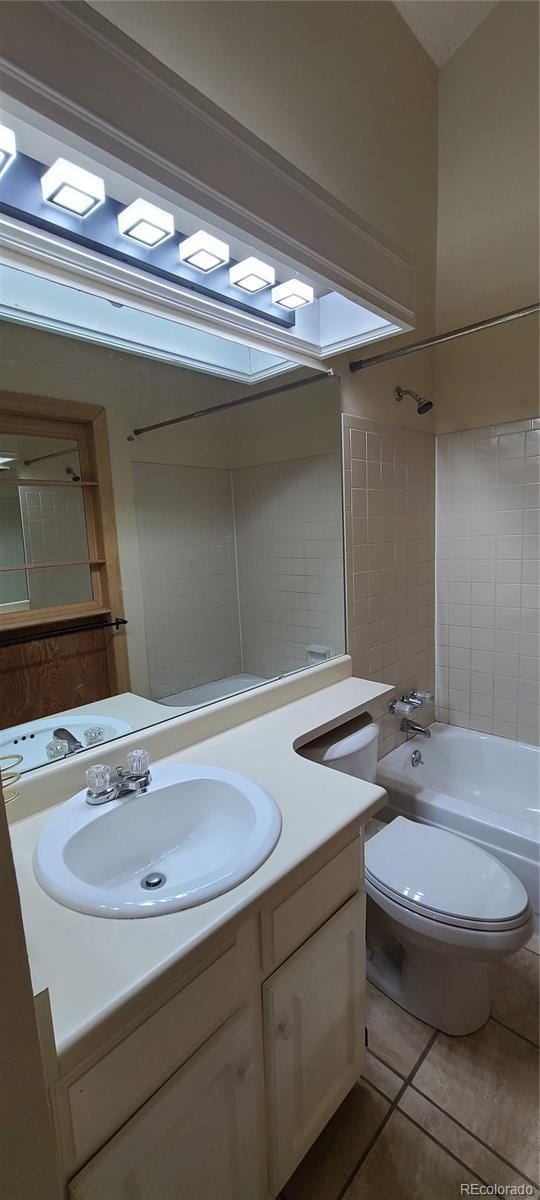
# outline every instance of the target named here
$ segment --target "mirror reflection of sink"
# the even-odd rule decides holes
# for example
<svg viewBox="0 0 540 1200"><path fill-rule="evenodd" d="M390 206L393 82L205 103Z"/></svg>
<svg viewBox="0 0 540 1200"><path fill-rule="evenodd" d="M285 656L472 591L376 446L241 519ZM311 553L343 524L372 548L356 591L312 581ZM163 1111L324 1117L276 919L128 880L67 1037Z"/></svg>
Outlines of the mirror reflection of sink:
<svg viewBox="0 0 540 1200"><path fill-rule="evenodd" d="M44 827L34 857L34 872L44 890L63 905L84 913L106 917L148 917L192 907L230 890L257 870L274 849L281 832L281 814L274 800L255 784L238 774L218 768L176 764L160 764L152 768L152 783L146 792L91 808L83 790L56 810Z"/></svg>
<svg viewBox="0 0 540 1200"><path fill-rule="evenodd" d="M54 731L60 728L66 728L86 749L87 741L85 731L101 729L103 733L101 737L96 737L91 744L97 744L131 732L132 726L119 718L92 713L73 715L63 713L32 721L3 730L0 734L0 755L19 755L23 758L19 770L24 771L47 764L49 760L46 750L47 745L54 740Z"/></svg>

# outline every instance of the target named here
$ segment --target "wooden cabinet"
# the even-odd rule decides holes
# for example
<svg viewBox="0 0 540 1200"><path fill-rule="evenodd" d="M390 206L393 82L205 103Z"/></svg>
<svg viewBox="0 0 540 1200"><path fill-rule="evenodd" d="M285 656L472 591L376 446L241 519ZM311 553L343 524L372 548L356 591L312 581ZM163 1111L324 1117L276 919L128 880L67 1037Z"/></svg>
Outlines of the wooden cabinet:
<svg viewBox="0 0 540 1200"><path fill-rule="evenodd" d="M265 983L263 988L267 1107L270 1135L269 1168L272 1196L279 1191L354 1083L362 1069L364 1049L364 898L359 893L320 929Z"/></svg>
<svg viewBox="0 0 540 1200"><path fill-rule="evenodd" d="M246 1009L241 1009L198 1050L71 1182L69 1189L71 1200L242 1200L255 1200L259 1194L259 1146L256 1119L256 1069L253 1057L250 1017Z"/></svg>

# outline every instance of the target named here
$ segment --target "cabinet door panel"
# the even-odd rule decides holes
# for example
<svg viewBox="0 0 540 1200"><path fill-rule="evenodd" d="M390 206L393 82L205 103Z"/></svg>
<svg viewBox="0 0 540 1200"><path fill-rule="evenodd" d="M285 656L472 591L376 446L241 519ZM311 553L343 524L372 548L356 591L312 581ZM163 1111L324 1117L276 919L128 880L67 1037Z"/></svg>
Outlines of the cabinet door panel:
<svg viewBox="0 0 540 1200"><path fill-rule="evenodd" d="M301 947L264 985L265 1050L269 1092L269 1120L271 1131L270 1175L273 1192L281 1188L357 1079L362 1069L364 1050L364 1004L365 986L364 897L358 894Z"/></svg>
<svg viewBox="0 0 540 1200"><path fill-rule="evenodd" d="M255 1092L255 1067L252 1060L250 1020L247 1010L241 1010L214 1035L155 1095L72 1181L69 1189L72 1200L207 1200L257 1200L258 1162Z"/></svg>

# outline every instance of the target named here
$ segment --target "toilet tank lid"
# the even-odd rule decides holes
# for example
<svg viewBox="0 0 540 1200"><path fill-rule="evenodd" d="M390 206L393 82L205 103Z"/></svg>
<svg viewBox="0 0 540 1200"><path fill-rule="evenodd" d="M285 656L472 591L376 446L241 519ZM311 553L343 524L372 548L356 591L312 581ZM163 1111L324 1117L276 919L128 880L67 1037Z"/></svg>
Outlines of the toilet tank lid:
<svg viewBox="0 0 540 1200"><path fill-rule="evenodd" d="M325 739L312 747L306 747L306 751L316 762L329 763L356 754L365 749L377 740L379 733L379 727L373 722L343 737L339 738L339 730L330 731L325 737Z"/></svg>
<svg viewBox="0 0 540 1200"><path fill-rule="evenodd" d="M518 916L528 908L528 897L521 881L501 863L479 846L463 837L429 825L414 822L399 816L368 841L365 847L365 863L367 876L394 894L398 903L400 898L435 918L437 914L482 922L507 921Z"/></svg>

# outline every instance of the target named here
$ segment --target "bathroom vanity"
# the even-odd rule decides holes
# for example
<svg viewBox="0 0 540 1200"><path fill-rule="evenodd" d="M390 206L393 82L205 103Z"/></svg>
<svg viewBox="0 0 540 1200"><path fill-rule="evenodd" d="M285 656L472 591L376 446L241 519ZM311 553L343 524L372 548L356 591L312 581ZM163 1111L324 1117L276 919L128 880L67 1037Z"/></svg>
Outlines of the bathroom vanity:
<svg viewBox="0 0 540 1200"><path fill-rule="evenodd" d="M366 711L367 704L387 688L349 677L350 660L344 659L261 691L258 715L248 718L245 698L229 701L222 710L177 719L144 735L153 761L216 766L242 773L269 793L279 805L283 825L278 842L262 866L232 890L196 907L147 919L122 920L91 916L64 907L40 890L31 867L34 848L51 810L29 812L37 804L27 796L28 816L12 824L12 836L31 965L36 980L46 985L51 1019L40 1022L53 1119L66 1196L74 1200L215 1200L271 1200L285 1183L361 1073L364 1049L365 946L364 939L363 825L386 801L382 788L328 770L298 754L300 746ZM52 795L51 778L62 782L62 799L81 788L82 758L43 769L43 796Z"/></svg>

